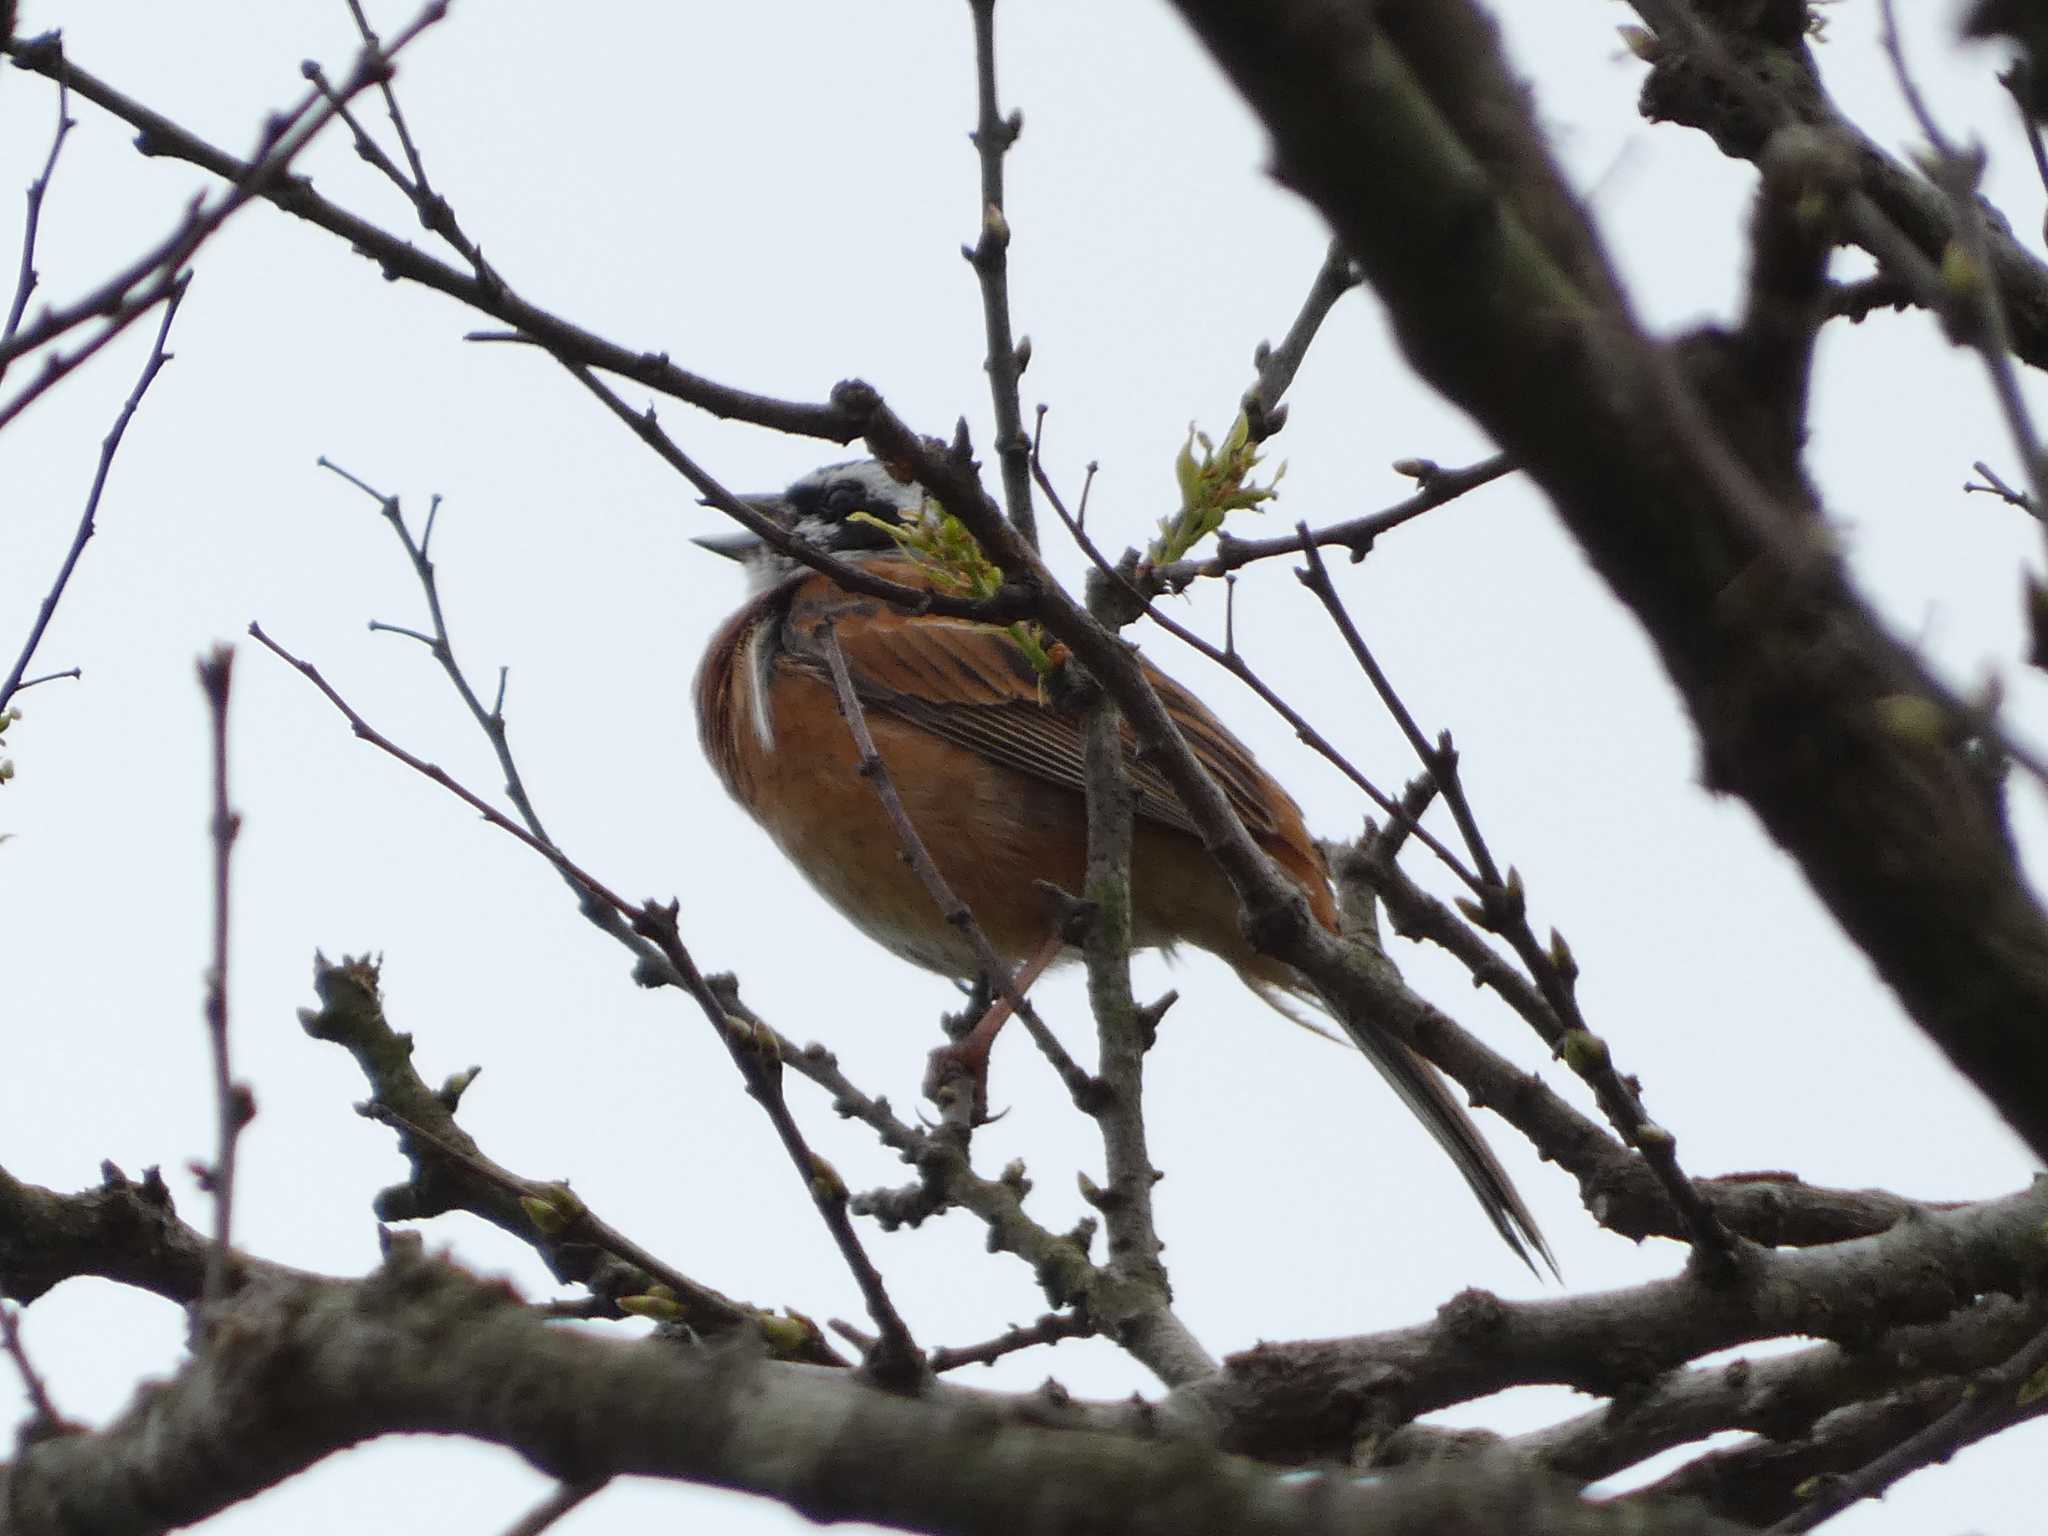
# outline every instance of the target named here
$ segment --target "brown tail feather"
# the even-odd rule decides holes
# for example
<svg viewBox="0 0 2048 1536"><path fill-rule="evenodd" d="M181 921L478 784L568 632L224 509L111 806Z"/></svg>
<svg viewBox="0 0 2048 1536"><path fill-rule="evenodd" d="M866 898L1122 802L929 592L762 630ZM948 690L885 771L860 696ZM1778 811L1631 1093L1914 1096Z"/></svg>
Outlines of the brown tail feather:
<svg viewBox="0 0 2048 1536"><path fill-rule="evenodd" d="M1241 970L1241 977L1255 994L1289 1020L1321 1034L1329 1035L1295 1006L1297 1000L1314 1006L1341 1024L1345 1035L1365 1055L1453 1161L1501 1237L1533 1272L1542 1277L1532 1253L1561 1281L1558 1265L1534 1218L1465 1107L1442 1076L1432 1065L1373 1025L1353 1023L1331 1008L1303 978L1280 982Z"/></svg>

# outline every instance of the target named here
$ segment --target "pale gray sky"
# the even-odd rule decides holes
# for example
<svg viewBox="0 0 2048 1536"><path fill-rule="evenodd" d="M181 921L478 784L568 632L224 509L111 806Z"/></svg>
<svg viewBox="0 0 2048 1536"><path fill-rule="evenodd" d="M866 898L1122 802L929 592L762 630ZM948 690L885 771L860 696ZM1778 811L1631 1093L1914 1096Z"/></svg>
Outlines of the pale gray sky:
<svg viewBox="0 0 2048 1536"><path fill-rule="evenodd" d="M204 717L191 660L256 617L390 733L485 793L498 786L485 746L421 649L363 626L420 619L414 580L370 502L314 465L324 453L421 513L445 496L435 545L458 647L480 679L507 664L513 737L543 814L568 852L624 893L676 895L688 943L793 1037L827 1039L859 1083L911 1106L946 987L859 940L729 804L698 756L686 690L707 633L740 596L736 572L687 543L717 525L678 481L545 359L461 341L475 319L437 296L387 283L330 237L256 208L210 245L40 665L87 673L26 695L0 821L0 961L7 997L0 1164L59 1189L162 1162L191 1221L211 1219L183 1167L213 1142L199 1001L207 945ZM404 60L398 85L434 177L494 262L526 295L599 332L741 386L806 399L857 373L928 431L964 415L989 442L978 296L957 248L977 227L967 10L951 0L648 6L461 5ZM1967 1199L2023 1184L2029 1159L1901 1016L1744 809L1698 789L1693 739L1647 647L1536 496L1508 482L1433 514L1339 577L1354 611L1427 729L1452 728L1491 839L1580 957L1585 1007L1697 1173L1787 1167L1816 1182ZM542 863L350 736L306 685L245 644L235 688L235 1056L262 1109L243 1145L240 1239L269 1258L349 1274L376 1261L369 1195L401 1172L390 1135L349 1112L364 1090L347 1058L299 1033L313 950L383 952L389 1005L429 1077L483 1063L462 1118L496 1158L534 1177L561 1177L647 1246L734 1295L853 1318L859 1301L726 1055L679 996L639 992ZM1051 404L1047 458L1067 486L1100 460L1091 524L1107 543L1138 542L1172 499L1171 459L1191 421L1223 431L1248 380L1252 345L1283 330L1323 252L1318 221L1263 174L1262 136L1167 8L1034 0L1002 11L1004 95L1027 119L1009 170L1015 317L1035 345L1024 398ZM1281 1024L1202 956L1140 982L1184 991L1151 1063L1153 1149L1180 1313L1213 1350L1413 1322L1465 1284L1540 1295L1370 1069ZM2020 666L2018 569L2040 567L2035 530L2004 506L1959 492L1973 457L2013 464L1979 370L1921 316L1883 316L1825 337L1813 462L1869 592L1959 685L2002 675L2016 728L2048 742L2048 692ZM1690 132L1641 122L1620 5L1500 6L1559 152L1593 202L1644 313L1666 330L1726 312L1739 288L1749 173ZM343 6L110 7L27 0L23 31L62 26L76 61L237 153L316 56L338 72L354 49ZM1294 389L1276 528L1371 510L1405 494L1394 458L1469 462L1489 445L1401 367L1370 297L1346 298ZM471 1446L391 1442L356 1452L217 1522L218 1530L494 1531L546 1486L508 1455ZM0 639L11 652L64 547L102 435L147 346L140 331L0 436ZM127 131L81 101L41 236L42 298L69 298L167 228L200 178L133 153ZM26 1335L65 1410L100 1419L177 1361L183 1320L164 1303L80 1281L35 1304ZM1396 786L1411 764L1283 568L1240 584L1239 643L1359 763ZM873 1247L921 1341L970 1343L1044 1309L1028 1274L958 1214ZM1841 1520L1844 1536L2037 1527L2048 1431L2031 1425ZM986 1166L1026 1158L1041 1220L1067 1226L1101 1153L1021 1037L997 1052L995 1097L1011 1111L976 1144ZM1948 47L1945 5L1904 7L1925 87L1952 130L1994 136L1993 192L2031 241L2042 201L1985 53ZM1362 804L1248 694L1155 631L1147 652L1203 693L1332 836L1355 831ZM1626 1285L1678 1267L1675 1244L1637 1249L1592 1227L1567 1180L1487 1122L1577 1289ZM1818 54L1843 105L1889 147L1909 139L1866 0L1844 0ZM767 489L836 454L662 404L663 422L729 486ZM782 1510L684 1488L615 1487L563 1525L590 1534L653 1519L733 1532L794 1529ZM1137 1366L1092 1342L1031 1355L976 1380L1114 1396L1149 1384ZM0 184L23 186L41 160L53 107L43 84L10 71L0 86ZM1431 954L1402 949L1412 979L1503 1050L1537 1067L1539 1043ZM412 216L333 135L305 162L324 191L404 232ZM857 1187L904 1173L796 1084L805 1126ZM428 1237L541 1293L546 1279L518 1245L460 1219ZM1561 1391L1461 1416L1511 1428L1571 1410ZM1085 1039L1079 977L1046 984L1046 1016ZM2014 803L2028 845L2043 847L2040 796L2022 782ZM1185 611L1220 636L1216 593Z"/></svg>

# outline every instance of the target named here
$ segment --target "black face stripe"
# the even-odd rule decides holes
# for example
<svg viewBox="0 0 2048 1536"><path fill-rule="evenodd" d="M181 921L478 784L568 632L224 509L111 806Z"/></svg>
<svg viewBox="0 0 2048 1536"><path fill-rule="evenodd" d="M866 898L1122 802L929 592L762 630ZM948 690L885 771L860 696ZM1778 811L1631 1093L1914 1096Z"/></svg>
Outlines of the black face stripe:
<svg viewBox="0 0 2048 1536"><path fill-rule="evenodd" d="M914 489L884 478L886 474L875 461L857 461L816 471L793 484L782 496L793 529L814 547L837 554L891 549L895 543L886 529L866 520L870 517L891 527L901 520L905 504L915 495Z"/></svg>

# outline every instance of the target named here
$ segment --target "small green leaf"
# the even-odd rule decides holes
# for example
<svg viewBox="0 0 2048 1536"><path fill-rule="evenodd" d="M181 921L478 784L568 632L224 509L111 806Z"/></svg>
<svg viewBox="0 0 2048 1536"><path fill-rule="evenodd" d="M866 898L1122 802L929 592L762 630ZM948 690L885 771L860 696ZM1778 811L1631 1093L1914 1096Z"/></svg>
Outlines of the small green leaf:
<svg viewBox="0 0 2048 1536"><path fill-rule="evenodd" d="M1182 504L1178 512L1161 521L1159 534L1150 547L1147 557L1155 564L1169 563L1185 556L1200 540L1221 529L1231 511L1256 510L1277 494L1275 487L1284 472L1284 464L1264 486L1251 479L1262 462L1250 435L1249 419L1240 411L1220 449L1191 423L1188 437L1175 459L1175 476Z"/></svg>

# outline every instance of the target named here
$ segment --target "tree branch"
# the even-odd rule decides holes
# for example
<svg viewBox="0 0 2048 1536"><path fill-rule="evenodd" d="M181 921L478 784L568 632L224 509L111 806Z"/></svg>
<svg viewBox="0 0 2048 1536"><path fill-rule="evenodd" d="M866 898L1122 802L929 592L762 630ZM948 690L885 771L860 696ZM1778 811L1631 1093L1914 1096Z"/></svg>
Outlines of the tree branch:
<svg viewBox="0 0 2048 1536"><path fill-rule="evenodd" d="M1733 1536L1738 1529L1677 1504L1621 1510L1581 1500L1569 1485L1509 1462L1458 1463L1360 1483L1335 1474L1304 1478L1150 1432L1146 1414L1096 1415L1100 1430L1044 1427L1059 1410L1036 1395L1007 1399L940 1386L914 1399L875 1391L849 1373L771 1363L739 1351L684 1351L659 1341L622 1342L550 1327L509 1295L396 1243L382 1268L359 1283L306 1280L250 1286L235 1303L235 1349L209 1351L145 1394L106 1430L42 1440L0 1469L0 1496L13 1536L59 1536L86 1527L105 1536L151 1536L217 1512L349 1445L391 1432L456 1434L507 1446L569 1484L632 1474L705 1483L775 1498L814 1521L860 1520L915 1531L1012 1536L1301 1536L1367 1530L1485 1536L1540 1529L1558 1536Z"/></svg>
<svg viewBox="0 0 2048 1536"><path fill-rule="evenodd" d="M2048 1033L2011 1024L2048 1015L2048 921L2029 893L1969 745L1988 729L1939 690L1868 610L1803 509L1774 502L1693 397L1671 354L1643 337L1607 274L1593 233L1541 150L1542 136L1487 24L1466 0L1397 0L1368 13L1332 0L1286 0L1253 16L1220 0L1178 0L1184 12L1275 135L1281 173L1322 210L1389 305L1398 337L1417 370L1477 419L1542 487L1600 572L1644 624L1703 736L1709 784L1747 799L1919 1023L2040 1154L2048 1155Z"/></svg>

